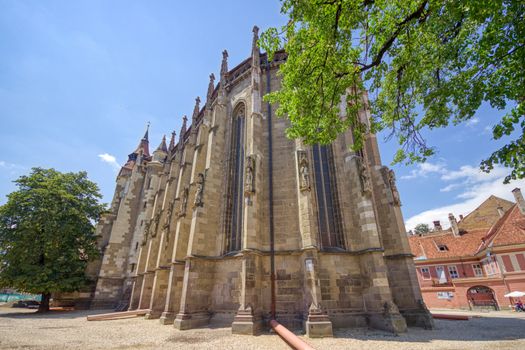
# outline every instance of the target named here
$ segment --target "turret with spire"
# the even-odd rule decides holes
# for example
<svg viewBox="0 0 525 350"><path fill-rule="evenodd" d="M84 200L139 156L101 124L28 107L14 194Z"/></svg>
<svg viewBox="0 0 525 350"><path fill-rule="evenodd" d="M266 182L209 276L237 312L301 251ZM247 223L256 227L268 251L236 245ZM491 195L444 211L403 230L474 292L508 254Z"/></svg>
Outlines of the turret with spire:
<svg viewBox="0 0 525 350"><path fill-rule="evenodd" d="M128 160L124 166L126 168L131 169L135 163L141 165L144 159L150 159L149 146L149 130L150 124L148 121L147 127L145 133L143 137L140 141L136 149L132 153L128 155Z"/></svg>
<svg viewBox="0 0 525 350"><path fill-rule="evenodd" d="M164 162L167 156L168 151L166 143L166 137L164 134L161 142L157 148L153 153L153 161L158 162Z"/></svg>

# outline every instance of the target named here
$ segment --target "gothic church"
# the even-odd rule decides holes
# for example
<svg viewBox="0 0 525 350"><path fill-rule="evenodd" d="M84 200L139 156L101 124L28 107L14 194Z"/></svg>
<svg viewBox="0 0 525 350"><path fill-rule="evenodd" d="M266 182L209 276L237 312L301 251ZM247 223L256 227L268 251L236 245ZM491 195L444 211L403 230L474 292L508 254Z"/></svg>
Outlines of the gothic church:
<svg viewBox="0 0 525 350"><path fill-rule="evenodd" d="M232 69L228 69L228 54L224 50L218 85L212 73L203 107L197 97L190 124L185 116L178 138L173 132L169 145L163 140L151 155L147 132L118 174L116 188L110 212L101 219L97 228L104 251L92 307L113 307L119 303L129 303L129 310L148 309L147 317L183 330L198 327L215 321L229 324L235 334L257 334L272 317L291 328L303 328L310 337L331 336L333 328L366 326L402 333L408 325L432 327L432 319L422 300L400 208L400 200L392 170L382 165L375 135L369 134L362 152L351 152L352 132L341 134L333 144L325 146L310 146L285 137L288 120L274 118L274 107L261 99L264 94L279 89L280 79L276 72L287 56L279 51L272 62L257 48L258 28L254 27L251 56ZM367 124L370 112L365 109L360 112L360 119Z"/></svg>

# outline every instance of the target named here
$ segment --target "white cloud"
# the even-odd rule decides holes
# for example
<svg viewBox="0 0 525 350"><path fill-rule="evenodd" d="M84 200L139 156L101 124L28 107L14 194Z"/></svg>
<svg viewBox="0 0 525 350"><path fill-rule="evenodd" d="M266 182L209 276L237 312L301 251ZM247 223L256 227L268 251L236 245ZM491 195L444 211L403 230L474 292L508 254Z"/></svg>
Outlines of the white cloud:
<svg viewBox="0 0 525 350"><path fill-rule="evenodd" d="M506 168L500 167L496 167L489 173L482 172L479 167L474 167L469 165L465 165L460 167L460 169L455 171L446 171L441 177L442 180L449 181L454 180L465 179L468 183L472 183L488 181L504 176L507 172Z"/></svg>
<svg viewBox="0 0 525 350"><path fill-rule="evenodd" d="M22 171L26 169L24 166L17 164L12 163L2 160L0 160L0 169L7 171L9 174L14 175L18 174Z"/></svg>
<svg viewBox="0 0 525 350"><path fill-rule="evenodd" d="M457 183L456 184L452 184L448 185L445 187L440 189L440 192L449 192L461 186L461 184Z"/></svg>
<svg viewBox="0 0 525 350"><path fill-rule="evenodd" d="M116 160L115 156L111 155L107 153L103 153L105 154L99 154L98 156L103 162L107 163L112 166L115 171L119 170L121 166L119 164Z"/></svg>
<svg viewBox="0 0 525 350"><path fill-rule="evenodd" d="M411 170L410 174L399 177L404 180L417 178L420 177L425 177L429 174L444 174L446 171L446 166L442 163L434 163L426 162L417 164L417 169Z"/></svg>
<svg viewBox="0 0 525 350"><path fill-rule="evenodd" d="M492 133L493 127L488 125L486 126L485 126L481 134L484 135L490 135L488 134L492 135Z"/></svg>
<svg viewBox="0 0 525 350"><path fill-rule="evenodd" d="M472 127L479 123L480 120L476 117L474 117L472 118L468 120L467 119L466 126L468 127Z"/></svg>
<svg viewBox="0 0 525 350"><path fill-rule="evenodd" d="M457 219L460 215L467 215L483 202L491 195L514 201L511 190L516 187L525 188L525 180L520 180L514 181L509 184L503 184L504 177L508 173L508 169L501 167L496 167L488 174L480 171L479 168L466 165L454 171L448 171L440 177L445 181L450 181L461 180L457 182L448 185L440 190L442 192L448 192L460 188L461 192L455 197L460 201L456 203L439 207L424 211L407 219L405 223L407 230L413 229L418 223L425 223L431 225L434 220L440 220L443 227L446 228L449 226L448 214L453 213Z"/></svg>

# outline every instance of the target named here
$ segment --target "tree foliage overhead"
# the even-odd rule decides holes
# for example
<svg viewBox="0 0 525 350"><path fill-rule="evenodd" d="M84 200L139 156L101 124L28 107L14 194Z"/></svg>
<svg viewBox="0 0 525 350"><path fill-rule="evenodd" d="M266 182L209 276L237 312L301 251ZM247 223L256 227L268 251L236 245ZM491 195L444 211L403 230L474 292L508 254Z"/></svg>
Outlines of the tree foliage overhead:
<svg viewBox="0 0 525 350"><path fill-rule="evenodd" d="M288 55L287 62L280 67L283 79L281 90L266 96L267 101L280 103L276 114L290 118L289 138L302 138L308 143L330 143L342 132L351 127L357 148L362 146L363 135L369 130L357 119L357 111L366 101L356 94L349 96L347 117L339 118L340 98L351 86L356 92L369 88L372 116L372 132L388 128L399 143L400 147L393 162L424 161L436 151L426 143L420 132L425 128L433 129L463 122L473 117L481 104L485 102L498 110L511 109L493 129L493 139L518 134L516 138L491 154L481 164L482 171L490 171L496 163L511 167L511 172L504 181L525 177L525 3L521 0L466 0L458 1L424 0L283 0L281 11L289 17L289 23L280 29L270 28L261 36L260 44L271 55L283 46Z"/></svg>
<svg viewBox="0 0 525 350"><path fill-rule="evenodd" d="M106 207L98 202L101 197L97 185L88 180L85 172L73 173L61 173L53 169L33 168L29 176L22 176L15 181L19 189L8 195L8 202L0 207L0 286L14 288L21 291L41 294L48 299L51 292L69 292L76 291L86 283L85 270L87 263L98 256L94 224Z"/></svg>

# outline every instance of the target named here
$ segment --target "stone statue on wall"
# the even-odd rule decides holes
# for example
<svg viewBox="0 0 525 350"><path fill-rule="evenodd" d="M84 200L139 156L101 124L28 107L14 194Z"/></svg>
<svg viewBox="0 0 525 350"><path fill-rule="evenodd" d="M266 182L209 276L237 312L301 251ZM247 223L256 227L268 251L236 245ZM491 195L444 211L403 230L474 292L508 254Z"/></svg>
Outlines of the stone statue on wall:
<svg viewBox="0 0 525 350"><path fill-rule="evenodd" d="M144 228L143 238L142 245L144 245L148 239L151 223L151 221L150 220L146 220L146 222Z"/></svg>
<svg viewBox="0 0 525 350"><path fill-rule="evenodd" d="M395 174L393 170L390 169L388 172L388 180L389 186L391 190L393 198L393 204L399 206L401 205L399 193L397 189L396 182Z"/></svg>
<svg viewBox="0 0 525 350"><path fill-rule="evenodd" d="M197 186L196 195L195 193L194 207L202 207L203 205L203 200L204 180L204 174L200 172L197 176L196 184Z"/></svg>
<svg viewBox="0 0 525 350"><path fill-rule="evenodd" d="M163 230L168 231L170 226L171 219L174 207L174 202L171 202L168 206L164 222L163 226Z"/></svg>
<svg viewBox="0 0 525 350"><path fill-rule="evenodd" d="M188 197L189 190L187 186L185 186L182 191L181 200L181 204L179 210L178 216L180 217L185 216L186 212Z"/></svg>
<svg viewBox="0 0 525 350"><path fill-rule="evenodd" d="M305 151L297 151L298 155L298 161L299 175L300 181L299 186L301 191L305 191L310 190L309 164L307 156Z"/></svg>
<svg viewBox="0 0 525 350"><path fill-rule="evenodd" d="M361 180L362 190L363 194L371 194L372 192L372 186L371 179L368 167L365 160L364 159L360 157L356 157L359 175Z"/></svg>
<svg viewBox="0 0 525 350"><path fill-rule="evenodd" d="M157 233L160 220L161 213L159 211L154 217L153 221L153 225L150 226L151 236L151 237L155 237Z"/></svg>
<svg viewBox="0 0 525 350"><path fill-rule="evenodd" d="M254 156L248 156L246 159L245 181L245 194L248 195L255 193L255 160Z"/></svg>

